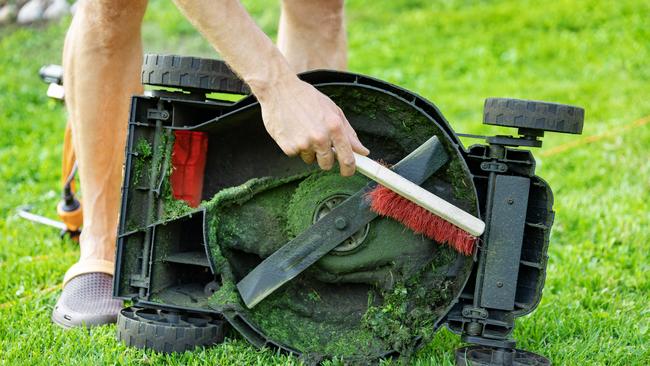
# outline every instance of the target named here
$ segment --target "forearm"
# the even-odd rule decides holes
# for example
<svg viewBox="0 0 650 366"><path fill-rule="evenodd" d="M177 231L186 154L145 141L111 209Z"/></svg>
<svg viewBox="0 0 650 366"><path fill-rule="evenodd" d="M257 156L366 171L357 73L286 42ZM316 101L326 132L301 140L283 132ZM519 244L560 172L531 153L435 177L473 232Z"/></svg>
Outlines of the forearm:
<svg viewBox="0 0 650 366"><path fill-rule="evenodd" d="M173 0L189 20L206 38L215 49L219 51L224 59L247 83L258 98L264 98L271 86L296 77L287 61L270 39L263 33L246 11L240 2L236 0Z"/></svg>
<svg viewBox="0 0 650 366"><path fill-rule="evenodd" d="M340 108L331 100L313 86L298 79L292 68L279 50L254 22L238 0L173 0L193 25L200 31L225 60L248 84L260 103L262 117L266 129L284 153L290 156L299 155L305 162L310 163L316 160L323 169L330 169L338 158L342 175L353 175L355 166L353 151L367 156L368 151L361 143ZM332 146L336 149L336 158Z"/></svg>

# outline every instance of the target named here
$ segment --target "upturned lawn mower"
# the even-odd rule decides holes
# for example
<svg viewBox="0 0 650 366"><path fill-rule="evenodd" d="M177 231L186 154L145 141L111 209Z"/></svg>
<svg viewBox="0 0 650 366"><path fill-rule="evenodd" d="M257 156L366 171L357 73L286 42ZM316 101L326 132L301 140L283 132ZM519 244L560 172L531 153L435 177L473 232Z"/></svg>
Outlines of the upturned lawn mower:
<svg viewBox="0 0 650 366"><path fill-rule="evenodd" d="M150 348L162 352L181 351L222 342L226 328L234 329L253 345L278 349L314 362L335 357L349 363L368 364L384 358L407 359L444 324L470 345L455 351L458 365L548 365L548 359L517 348L511 336L516 318L531 313L539 303L545 279L550 230L553 222L553 195L547 183L535 175L535 161L530 151L516 147L539 147L545 131L580 134L585 113L581 108L551 103L499 98L486 99L483 123L519 129L516 135L476 136L486 141L466 149L438 109L420 96L385 82L353 73L320 70L299 75L338 104L374 158L397 173L485 222L485 231L468 255L410 230L397 221L369 211L366 192L376 184L360 174L346 178L284 155L264 129L259 105L246 86L222 61L176 56L146 55L142 73L142 83L164 88L132 99L114 280L114 296L134 302L118 317L118 338L130 346ZM234 103L226 94L245 95Z"/></svg>

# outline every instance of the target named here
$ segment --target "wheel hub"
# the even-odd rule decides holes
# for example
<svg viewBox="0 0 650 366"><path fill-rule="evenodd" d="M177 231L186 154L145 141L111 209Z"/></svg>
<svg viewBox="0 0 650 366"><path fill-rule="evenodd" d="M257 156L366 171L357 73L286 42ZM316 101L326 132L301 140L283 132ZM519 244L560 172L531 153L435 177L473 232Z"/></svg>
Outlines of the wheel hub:
<svg viewBox="0 0 650 366"><path fill-rule="evenodd" d="M214 320L211 317L199 314L189 313L182 313L158 309L144 308L136 309L133 313L133 318L149 323L163 324L180 327L205 327Z"/></svg>
<svg viewBox="0 0 650 366"><path fill-rule="evenodd" d="M370 229L370 224L367 224L366 226L356 232L333 250L333 254L348 254L360 246L366 238ZM351 195L347 194L342 194L338 193L331 196L322 201L316 208L313 215L312 223L315 223L328 214L337 206L347 199ZM343 220L340 224L337 220L337 225L341 225L341 228L344 228L346 224Z"/></svg>

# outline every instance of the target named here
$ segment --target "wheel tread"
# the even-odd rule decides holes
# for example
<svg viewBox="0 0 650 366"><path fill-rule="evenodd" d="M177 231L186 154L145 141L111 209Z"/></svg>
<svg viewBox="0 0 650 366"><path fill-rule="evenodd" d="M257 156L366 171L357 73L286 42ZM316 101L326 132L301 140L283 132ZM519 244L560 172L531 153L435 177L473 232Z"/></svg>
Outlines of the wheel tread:
<svg viewBox="0 0 650 366"><path fill-rule="evenodd" d="M180 88L210 92L219 92L241 94L250 94L250 89L223 61L210 59L172 55L146 54L144 58L141 77L141 83L149 85Z"/></svg>
<svg viewBox="0 0 650 366"><path fill-rule="evenodd" d="M510 127L535 129L555 132L559 132L575 134L581 134L584 121L584 109L579 107L554 103L535 101L506 98L489 98L485 100L484 109L484 123L486 124Z"/></svg>
<svg viewBox="0 0 650 366"><path fill-rule="evenodd" d="M116 335L118 340L122 341L127 346L139 348L148 348L162 353L183 352L198 346L208 346L222 342L224 338L223 321L218 320L203 327L186 327L154 322L146 322L138 319L133 316L133 308L125 308L119 313L117 321L117 330Z"/></svg>

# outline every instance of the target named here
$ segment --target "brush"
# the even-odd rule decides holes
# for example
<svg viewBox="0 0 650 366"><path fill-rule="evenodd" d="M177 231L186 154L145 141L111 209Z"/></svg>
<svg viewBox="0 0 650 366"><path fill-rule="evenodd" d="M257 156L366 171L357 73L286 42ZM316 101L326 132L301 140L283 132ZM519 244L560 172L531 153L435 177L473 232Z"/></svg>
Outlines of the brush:
<svg viewBox="0 0 650 366"><path fill-rule="evenodd" d="M368 196L371 201L371 210L380 215L393 218L412 230L440 243L445 243L464 255L472 255L477 238L484 233L485 225L483 221L441 198L406 179L389 169L371 159L353 152L357 169L361 173L379 184L376 188L369 192Z"/></svg>

